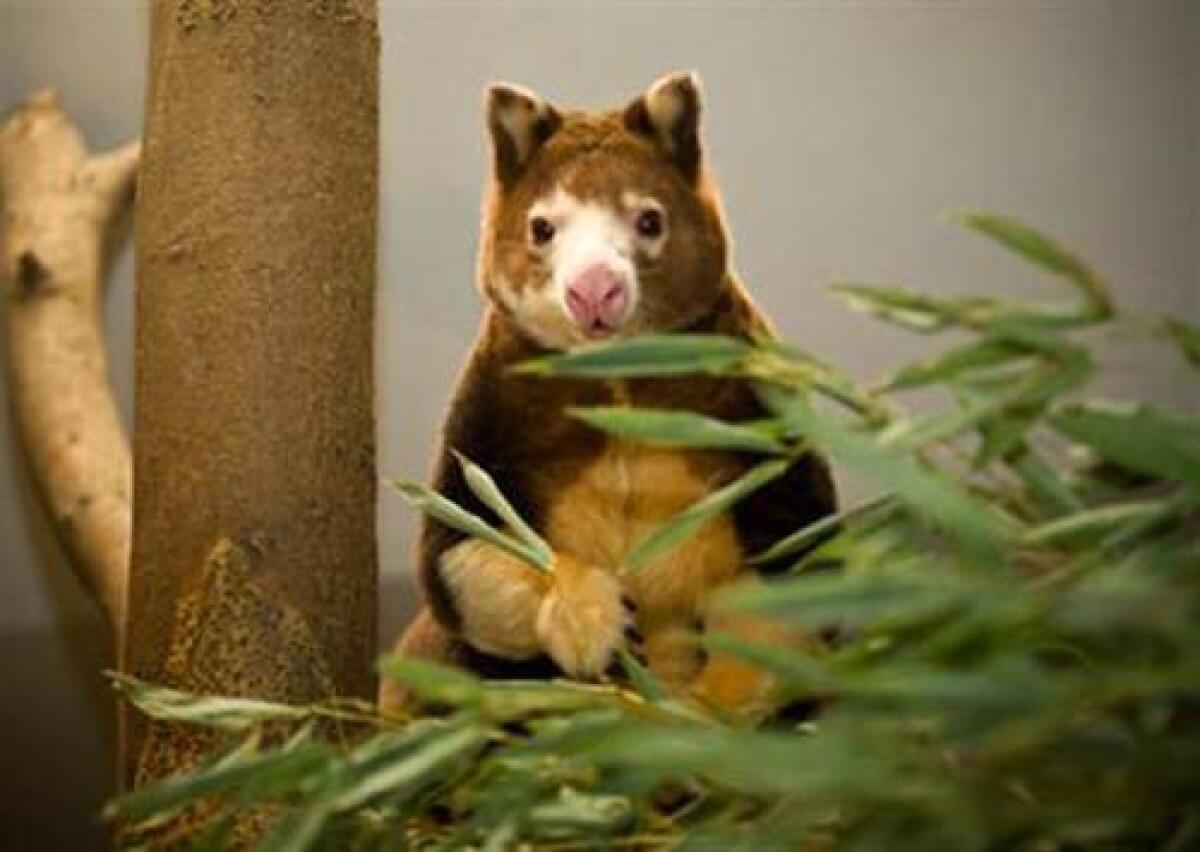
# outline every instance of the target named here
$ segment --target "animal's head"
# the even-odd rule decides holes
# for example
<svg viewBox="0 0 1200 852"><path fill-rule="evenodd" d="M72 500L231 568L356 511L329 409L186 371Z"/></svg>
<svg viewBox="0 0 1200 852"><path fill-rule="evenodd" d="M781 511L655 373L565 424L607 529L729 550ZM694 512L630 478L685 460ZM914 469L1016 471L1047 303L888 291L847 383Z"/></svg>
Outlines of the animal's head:
<svg viewBox="0 0 1200 852"><path fill-rule="evenodd" d="M699 136L701 97L697 78L690 73L664 77L624 107L602 112L561 111L527 89L507 84L492 85L486 95L486 114L493 150L493 179L485 209L479 269L481 288L493 303L533 339L547 348L564 349L592 340L685 328L710 313L726 281L727 242L717 195L706 177Z"/></svg>

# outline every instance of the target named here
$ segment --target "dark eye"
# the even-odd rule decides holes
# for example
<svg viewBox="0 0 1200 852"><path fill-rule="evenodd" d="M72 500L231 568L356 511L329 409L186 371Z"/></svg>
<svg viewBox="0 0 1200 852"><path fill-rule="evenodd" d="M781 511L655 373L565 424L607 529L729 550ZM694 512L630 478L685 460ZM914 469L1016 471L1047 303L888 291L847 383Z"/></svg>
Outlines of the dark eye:
<svg viewBox="0 0 1200 852"><path fill-rule="evenodd" d="M541 246L545 245L551 241L555 234L555 227L547 218L540 216L531 217L529 224L530 237L534 245Z"/></svg>
<svg viewBox="0 0 1200 852"><path fill-rule="evenodd" d="M664 225L662 212L654 209L647 209L640 212L636 219L635 226L639 236L649 239L657 238L662 235Z"/></svg>

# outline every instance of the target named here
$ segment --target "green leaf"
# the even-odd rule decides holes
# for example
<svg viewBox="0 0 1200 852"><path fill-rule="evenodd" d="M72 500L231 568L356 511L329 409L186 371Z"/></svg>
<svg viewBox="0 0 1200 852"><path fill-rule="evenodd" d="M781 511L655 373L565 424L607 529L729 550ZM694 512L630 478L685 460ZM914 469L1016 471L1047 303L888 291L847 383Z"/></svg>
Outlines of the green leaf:
<svg viewBox="0 0 1200 852"><path fill-rule="evenodd" d="M611 832L630 822L633 816L631 804L626 796L581 793L564 786L556 800L538 805L530 810L529 817L532 823L542 829L568 829L585 832Z"/></svg>
<svg viewBox="0 0 1200 852"><path fill-rule="evenodd" d="M977 736L989 728L1010 723L1045 711L1061 694L1061 687L1029 659L1011 656L964 669L896 664L885 669L844 678L839 683L839 701L845 701L849 711L881 712L885 714L908 713L924 716L938 716L954 735L969 734Z"/></svg>
<svg viewBox="0 0 1200 852"><path fill-rule="evenodd" d="M710 651L727 653L745 660L766 671L771 672L780 677L793 698L801 694L813 696L831 688L830 675L826 669L810 656L796 649L776 647L746 640L730 634L720 633L708 633L703 638L703 645Z"/></svg>
<svg viewBox="0 0 1200 852"><path fill-rule="evenodd" d="M978 426L985 425L995 418L1004 405L1003 400L994 397L988 398L979 397L955 409L939 412L921 419L897 420L878 433L878 445L882 448L904 452L917 450L931 443L946 441Z"/></svg>
<svg viewBox="0 0 1200 852"><path fill-rule="evenodd" d="M1195 367L1200 367L1200 328L1179 320L1168 320L1164 322L1164 327L1168 334L1178 346L1188 361Z"/></svg>
<svg viewBox="0 0 1200 852"><path fill-rule="evenodd" d="M745 341L720 335L674 334L644 336L625 341L597 344L555 355L526 362L513 369L519 373L544 376L551 375L586 377L664 376L702 373L721 374L733 373L753 348Z"/></svg>
<svg viewBox="0 0 1200 852"><path fill-rule="evenodd" d="M759 380L754 386L762 402L773 415L786 415L786 408L782 412L774 411L769 390L772 384L785 386L805 391L813 390L860 416L870 425L882 425L890 419L891 413L876 393L862 388L841 371L801 348L772 340L759 342L759 347L747 361L744 371L746 375ZM772 425L779 437L793 437L797 434L785 416Z"/></svg>
<svg viewBox="0 0 1200 852"><path fill-rule="evenodd" d="M950 349L932 360L910 365L897 372L885 385L888 389L895 390L916 388L958 377L961 373L983 368L1012 363L1017 360L1029 357L1029 353L1002 338L991 336Z"/></svg>
<svg viewBox="0 0 1200 852"><path fill-rule="evenodd" d="M452 451L460 465L467 483L472 492L505 523L530 550L537 554L540 567L549 571L553 556L552 551L548 543L529 526L507 499L489 474L457 450Z"/></svg>
<svg viewBox="0 0 1200 852"><path fill-rule="evenodd" d="M616 406L569 409L572 415L594 427L618 436L658 446L742 450L766 453L785 453L789 449L760 428L725 422L711 417L684 411L637 409Z"/></svg>
<svg viewBox="0 0 1200 852"><path fill-rule="evenodd" d="M238 789L243 785L260 780L262 775L269 772L294 778L304 777L327 766L331 757L330 746L319 742L305 742L288 750L246 754L238 753L229 759L218 760L182 775L170 777L160 782L140 787L110 803L106 810L110 818L135 819L181 805L206 795Z"/></svg>
<svg viewBox="0 0 1200 852"><path fill-rule="evenodd" d="M1091 358L1082 350L1076 348L1066 352L1060 357L1027 374L1004 399L1008 407L1029 410L1040 408L1080 387L1090 376L1094 368Z"/></svg>
<svg viewBox="0 0 1200 852"><path fill-rule="evenodd" d="M388 483L413 507L429 515L444 524L467 535L489 543L542 571L550 571L550 563L546 555L523 542L495 529L480 517L464 509L427 486L418 482L403 480L393 480Z"/></svg>
<svg viewBox="0 0 1200 852"><path fill-rule="evenodd" d="M108 821L124 820L137 833L158 829L174 820L187 804L187 799L173 799L173 791L163 791L158 788L173 780L182 780L180 776L145 784L105 803L102 812L103 818ZM257 729L225 753L211 756L189 770L189 774L214 770L219 770L241 764L258 753L261 746L261 729Z"/></svg>
<svg viewBox="0 0 1200 852"><path fill-rule="evenodd" d="M1020 326L1046 329L1071 328L1094 324L1100 317L1090 308L1083 312L1072 306L1065 307L1057 304L1015 304L984 297L971 296L935 297L909 288L840 283L833 288L852 309L869 314L912 331L931 334L953 326L985 332Z"/></svg>
<svg viewBox="0 0 1200 852"><path fill-rule="evenodd" d="M972 461L972 467L978 471L995 461L1017 451L1026 441L1030 432L1038 418L1038 413L1027 411L1014 411L983 424L980 428L981 442Z"/></svg>
<svg viewBox="0 0 1200 852"><path fill-rule="evenodd" d="M393 793L417 784L446 764L466 758L478 752L489 738L486 730L476 725L466 725L459 728L450 728L437 736L431 737L407 756L384 764L381 768L362 777L353 784L342 790L332 799L330 806L333 810L344 811L361 807L377 797L387 793Z"/></svg>
<svg viewBox="0 0 1200 852"><path fill-rule="evenodd" d="M970 324L971 317L984 312L995 312L1000 304L994 300L978 297L938 298L906 287L885 287L852 283L837 283L831 288L853 309L893 323L914 331L925 333L939 331L952 325Z"/></svg>
<svg viewBox="0 0 1200 852"><path fill-rule="evenodd" d="M832 625L869 626L879 622L924 620L931 614L959 604L964 599L965 589L962 583L871 571L857 574L823 574L799 577L786 581L734 589L722 596L728 605L735 608L766 613L814 628L824 628Z"/></svg>
<svg viewBox="0 0 1200 852"><path fill-rule="evenodd" d="M761 463L733 482L713 492L678 514L633 547L625 556L622 565L623 572L631 573L642 567L650 560L672 549L684 540L690 537L706 524L726 512L739 501L769 482L783 475L791 464L789 459L778 459Z"/></svg>
<svg viewBox="0 0 1200 852"><path fill-rule="evenodd" d="M631 724L583 746L579 752L602 766L641 767L664 778L672 779L696 773L713 778L719 785L764 794L797 793L813 796L865 795L871 790L876 801L900 780L890 769L893 758L888 752L838 737L801 737L791 733L723 730L697 726L665 729ZM904 792L911 797L917 785L908 783Z"/></svg>
<svg viewBox="0 0 1200 852"><path fill-rule="evenodd" d="M881 509L887 510L894 506L893 498L889 496L877 497L859 505L822 518L805 526L774 543L766 550L752 556L747 560L749 564L764 564L807 550L848 523Z"/></svg>
<svg viewBox="0 0 1200 852"><path fill-rule="evenodd" d="M1091 447L1102 457L1124 468L1166 480L1188 482L1194 487L1200 487L1200 421L1165 414L1145 406L1122 406L1091 404L1066 406L1051 416L1051 422L1064 434Z"/></svg>
<svg viewBox="0 0 1200 852"><path fill-rule="evenodd" d="M671 695L668 689L644 666L631 654L626 649L618 649L617 655L624 671L633 689L645 699L652 702L658 702L671 699Z"/></svg>
<svg viewBox="0 0 1200 852"><path fill-rule="evenodd" d="M306 807L292 809L285 814L258 843L255 847L256 852L304 852L317 846L331 815L326 807L310 805Z"/></svg>
<svg viewBox="0 0 1200 852"><path fill-rule="evenodd" d="M870 434L855 430L818 412L800 395L795 395L791 402L791 418L803 426L803 433L815 448L825 451L837 461L880 483L893 492L920 517L925 517L956 538L983 564L992 564L1003 559L1011 543L1011 531L999 515L982 505L962 486L943 473L925 466L910 454L897 452L877 443Z"/></svg>
<svg viewBox="0 0 1200 852"><path fill-rule="evenodd" d="M1159 515L1170 505L1170 501L1159 499L1121 502L1083 510L1035 527L1027 531L1023 537L1023 543L1027 546L1037 547L1072 541L1087 542L1095 540L1095 536L1132 521L1139 521Z"/></svg>
<svg viewBox="0 0 1200 852"><path fill-rule="evenodd" d="M312 709L247 698L198 696L166 687L155 686L118 672L109 671L108 675L116 691L149 716L162 720L181 722L234 731L247 729L269 720L300 720L312 716Z"/></svg>
<svg viewBox="0 0 1200 852"><path fill-rule="evenodd" d="M543 714L566 713L620 703L620 694L611 686L558 681L552 682L511 680L490 682L486 686L481 707L481 714L492 720L509 720Z"/></svg>
<svg viewBox="0 0 1200 852"><path fill-rule="evenodd" d="M512 849L517 848L516 844L518 825L515 818L510 817L500 822L489 834L480 852L508 852Z"/></svg>
<svg viewBox="0 0 1200 852"><path fill-rule="evenodd" d="M476 706L482 699L484 689L481 681L461 668L440 665L416 658L394 655L381 658L376 667L386 677L397 680L408 686L425 701L456 706Z"/></svg>
<svg viewBox="0 0 1200 852"><path fill-rule="evenodd" d="M1105 318L1113 314L1113 306L1108 285L1089 267L1068 251L1040 232L1014 219L998 215L978 212L960 213L957 220L967 227L991 238L1042 268L1069 279L1080 289L1094 317Z"/></svg>
<svg viewBox="0 0 1200 852"><path fill-rule="evenodd" d="M1064 483L1055 470L1030 447L1026 445L1019 454L1009 461L1010 466L1017 471L1027 488L1045 505L1058 512L1066 511L1071 512L1082 510L1085 504L1081 498Z"/></svg>

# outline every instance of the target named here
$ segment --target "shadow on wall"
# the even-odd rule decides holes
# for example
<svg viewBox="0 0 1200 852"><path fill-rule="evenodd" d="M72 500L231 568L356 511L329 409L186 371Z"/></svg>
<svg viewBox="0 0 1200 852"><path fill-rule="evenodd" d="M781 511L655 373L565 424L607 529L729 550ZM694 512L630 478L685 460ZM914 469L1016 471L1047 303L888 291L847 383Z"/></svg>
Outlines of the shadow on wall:
<svg viewBox="0 0 1200 852"><path fill-rule="evenodd" d="M43 629L0 629L0 663L3 667L3 695L0 699L0 762L6 769L0 776L0 850L73 850L102 848L107 835L99 813L115 782L116 715L103 671L113 666L115 653L99 610L89 601L69 569L33 486L16 436L8 436L15 500L8 510L20 512L19 525L42 571L47 598L55 612L54 626Z"/></svg>

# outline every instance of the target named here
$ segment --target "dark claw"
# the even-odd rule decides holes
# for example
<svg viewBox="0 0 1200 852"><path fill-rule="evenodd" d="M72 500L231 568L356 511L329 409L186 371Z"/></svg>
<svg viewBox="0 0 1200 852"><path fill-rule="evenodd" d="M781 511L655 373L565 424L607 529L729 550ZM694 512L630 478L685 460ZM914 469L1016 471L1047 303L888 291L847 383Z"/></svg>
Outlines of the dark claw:
<svg viewBox="0 0 1200 852"><path fill-rule="evenodd" d="M637 625L631 623L625 627L624 634L627 643L634 645L641 645L645 639Z"/></svg>
<svg viewBox="0 0 1200 852"><path fill-rule="evenodd" d="M604 673L604 680L609 681L624 682L626 675L625 670L619 657L614 655Z"/></svg>

